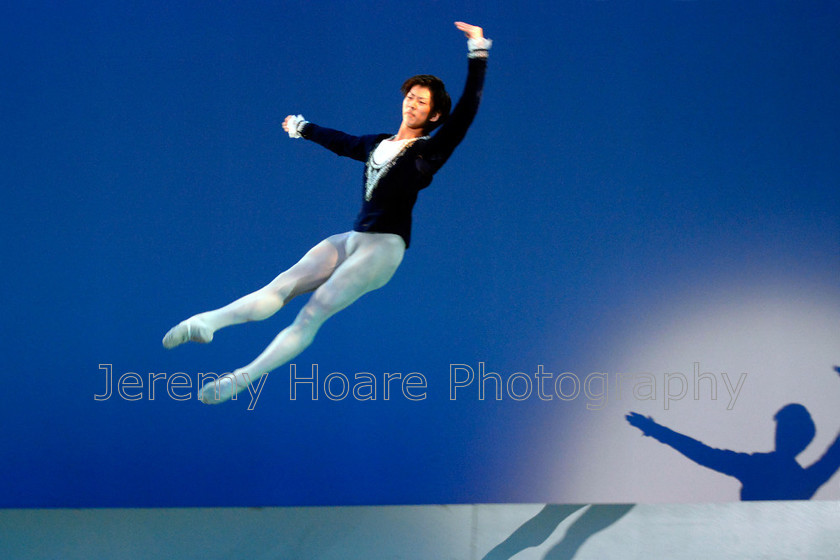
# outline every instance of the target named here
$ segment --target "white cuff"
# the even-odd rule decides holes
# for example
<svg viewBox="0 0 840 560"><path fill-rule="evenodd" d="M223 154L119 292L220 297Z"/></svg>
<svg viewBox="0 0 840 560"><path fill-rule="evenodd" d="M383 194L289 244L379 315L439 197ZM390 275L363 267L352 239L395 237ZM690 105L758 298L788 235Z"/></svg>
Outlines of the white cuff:
<svg viewBox="0 0 840 560"><path fill-rule="evenodd" d="M303 127L307 122L301 114L291 117L288 123L288 133L290 138L301 138L301 131Z"/></svg>
<svg viewBox="0 0 840 560"><path fill-rule="evenodd" d="M488 55L488 51L492 46L492 40L485 38L475 39L471 37L468 41L469 57L472 58L486 58Z"/></svg>

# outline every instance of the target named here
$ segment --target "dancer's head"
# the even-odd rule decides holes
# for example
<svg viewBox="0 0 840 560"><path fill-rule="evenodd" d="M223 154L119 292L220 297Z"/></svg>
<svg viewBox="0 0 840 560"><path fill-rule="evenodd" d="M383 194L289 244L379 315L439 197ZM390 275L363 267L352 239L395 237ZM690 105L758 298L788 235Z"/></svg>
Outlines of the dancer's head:
<svg viewBox="0 0 840 560"><path fill-rule="evenodd" d="M814 438L816 430L815 425L807 409L802 404L788 404L780 409L773 418L777 422L775 439L776 445L776 451L795 456L802 452Z"/></svg>
<svg viewBox="0 0 840 560"><path fill-rule="evenodd" d="M443 82L437 77L430 75L417 75L406 80L400 89L404 95L403 106L403 123L412 128L422 128L424 134L431 132L448 118L451 107L451 101Z"/></svg>

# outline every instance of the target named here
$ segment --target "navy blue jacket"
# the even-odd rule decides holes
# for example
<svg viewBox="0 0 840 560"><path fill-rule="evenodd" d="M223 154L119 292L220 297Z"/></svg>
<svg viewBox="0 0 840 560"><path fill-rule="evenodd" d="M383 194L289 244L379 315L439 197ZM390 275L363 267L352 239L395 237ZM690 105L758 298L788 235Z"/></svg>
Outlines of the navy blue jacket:
<svg viewBox="0 0 840 560"><path fill-rule="evenodd" d="M404 240L407 248L410 244L412 212L419 191L429 186L435 173L441 168L464 137L477 112L482 94L487 62L487 58L470 58L467 80L462 95L450 116L432 136L423 137L414 142L391 163L390 167L380 176L373 189L368 192L369 177L373 170L369 160L378 144L393 135L381 134L354 136L308 122L301 130L302 137L315 142L341 156L348 157L366 163L362 189L362 207L354 224L354 231L389 233L399 234Z"/></svg>

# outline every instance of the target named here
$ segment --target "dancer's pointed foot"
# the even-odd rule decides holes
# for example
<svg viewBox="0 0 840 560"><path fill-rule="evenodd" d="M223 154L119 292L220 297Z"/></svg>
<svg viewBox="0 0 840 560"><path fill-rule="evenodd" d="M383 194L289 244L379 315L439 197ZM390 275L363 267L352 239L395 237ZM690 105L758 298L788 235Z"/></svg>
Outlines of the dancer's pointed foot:
<svg viewBox="0 0 840 560"><path fill-rule="evenodd" d="M201 319L192 318L183 321L168 331L162 341L164 347L170 349L175 347L188 341L203 343L209 343L213 338L213 332Z"/></svg>
<svg viewBox="0 0 840 560"><path fill-rule="evenodd" d="M217 380L206 383L202 388L200 392L200 400L206 404L218 404L229 400L247 387L250 381L247 374L243 374L239 369L234 372L224 375Z"/></svg>

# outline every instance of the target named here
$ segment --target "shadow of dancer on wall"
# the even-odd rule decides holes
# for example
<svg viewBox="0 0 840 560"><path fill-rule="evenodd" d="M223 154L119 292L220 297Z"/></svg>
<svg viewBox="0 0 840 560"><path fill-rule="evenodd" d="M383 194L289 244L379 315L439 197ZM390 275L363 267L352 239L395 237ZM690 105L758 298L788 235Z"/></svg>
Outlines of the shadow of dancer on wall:
<svg viewBox="0 0 840 560"><path fill-rule="evenodd" d="M563 538L545 554L544 560L570 560L589 537L615 523L633 508L635 504L596 504L588 506L574 505L560 505L548 504L536 515L521 526L502 542L485 555L482 560L508 560L525 549L538 546L545 542L564 520L573 514L586 508L585 512L568 527Z"/></svg>
<svg viewBox="0 0 840 560"><path fill-rule="evenodd" d="M741 500L808 500L825 484L840 467L840 433L820 459L807 467L802 467L796 460L796 456L806 449L815 436L816 428L809 412L802 404L791 403L781 408L773 418L776 422L775 449L769 452L755 453L745 453L713 448L700 441L679 433L655 422L651 417L632 412L626 416L627 421L643 433L671 447L696 463L724 474L737 478L741 483ZM840 368L835 367L835 371L840 374Z"/></svg>

